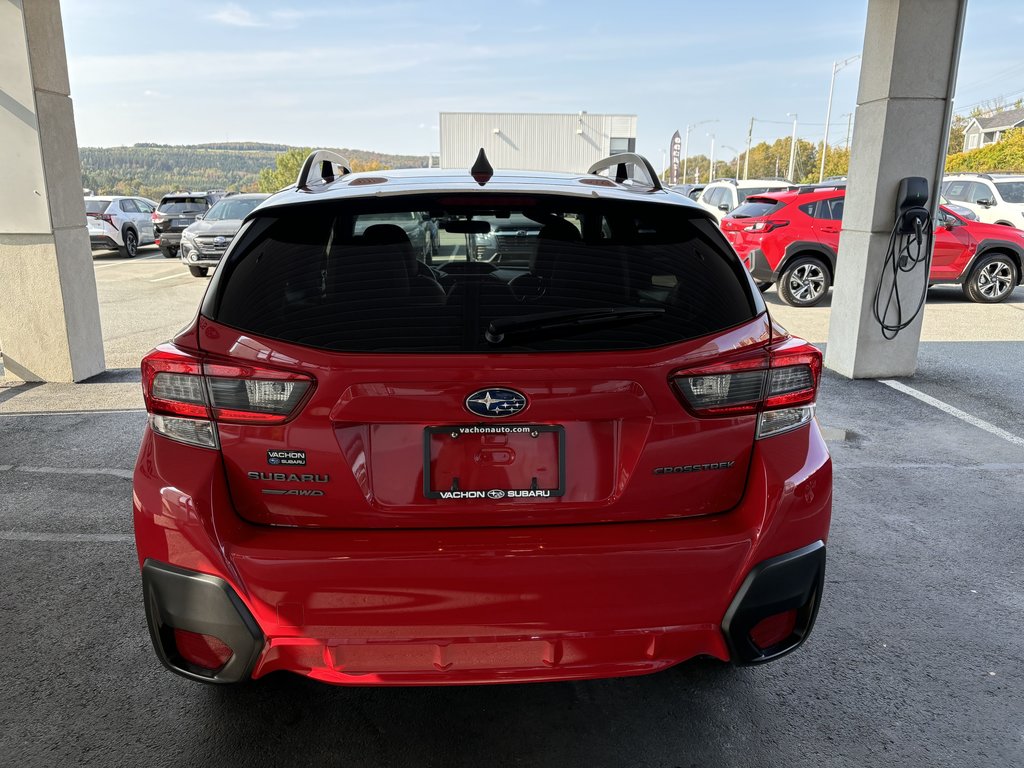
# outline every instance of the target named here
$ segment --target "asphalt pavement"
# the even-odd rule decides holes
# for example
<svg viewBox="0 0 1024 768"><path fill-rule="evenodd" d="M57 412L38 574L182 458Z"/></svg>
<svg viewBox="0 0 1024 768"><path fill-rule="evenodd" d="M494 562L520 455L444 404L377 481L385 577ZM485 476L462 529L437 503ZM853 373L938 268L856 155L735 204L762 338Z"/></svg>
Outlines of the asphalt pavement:
<svg viewBox="0 0 1024 768"><path fill-rule="evenodd" d="M0 577L6 587L0 605L0 678L5 682L0 712L0 764L15 766L91 765L104 766L481 766L1024 766L1024 535L1021 521L1024 493L1024 341L971 341L955 328L944 334L953 341L923 343L918 374L903 384L1003 431L1002 436L882 383L825 375L818 409L835 461L835 503L824 599L814 633L804 647L777 663L743 670L700 659L652 676L588 682L448 688L337 688L281 673L241 687L211 688L176 677L163 670L149 646L131 528L130 476L144 420L134 359L189 319L204 285L175 264L152 259L97 269L105 332L120 364L91 385L0 387ZM1020 331L1008 320L1003 336Z"/></svg>

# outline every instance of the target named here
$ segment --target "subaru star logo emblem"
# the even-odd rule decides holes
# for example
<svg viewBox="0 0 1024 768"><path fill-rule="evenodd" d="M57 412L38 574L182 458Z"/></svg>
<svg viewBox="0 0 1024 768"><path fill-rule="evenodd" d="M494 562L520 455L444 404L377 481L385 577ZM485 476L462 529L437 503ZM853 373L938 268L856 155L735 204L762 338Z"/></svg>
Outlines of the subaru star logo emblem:
<svg viewBox="0 0 1024 768"><path fill-rule="evenodd" d="M512 416L521 412L527 406L527 399L524 395L514 390L499 388L493 388L476 391L466 398L465 405L468 410L475 415L492 418Z"/></svg>
<svg viewBox="0 0 1024 768"><path fill-rule="evenodd" d="M222 236L216 236L213 241L216 246L223 246L226 242L226 238Z"/></svg>

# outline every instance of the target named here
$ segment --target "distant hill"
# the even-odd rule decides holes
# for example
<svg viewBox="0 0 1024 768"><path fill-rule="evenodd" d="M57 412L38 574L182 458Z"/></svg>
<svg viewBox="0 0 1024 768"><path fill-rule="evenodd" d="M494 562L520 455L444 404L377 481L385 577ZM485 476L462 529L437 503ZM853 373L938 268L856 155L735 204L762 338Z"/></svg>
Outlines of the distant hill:
<svg viewBox="0 0 1024 768"><path fill-rule="evenodd" d="M156 199L168 192L182 190L226 189L230 191L253 191L260 169L274 167L277 154L292 148L288 145L253 142L229 142L188 145L173 145L142 143L121 147L80 147L83 187L91 189L97 194L134 194ZM378 163L385 168L413 168L426 166L426 156L395 155L340 147L339 152L354 163Z"/></svg>

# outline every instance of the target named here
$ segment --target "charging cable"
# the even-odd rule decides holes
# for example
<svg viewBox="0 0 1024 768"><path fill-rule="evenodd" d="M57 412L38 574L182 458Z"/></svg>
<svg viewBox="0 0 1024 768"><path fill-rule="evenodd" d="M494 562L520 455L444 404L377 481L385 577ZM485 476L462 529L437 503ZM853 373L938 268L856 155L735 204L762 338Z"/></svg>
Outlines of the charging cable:
<svg viewBox="0 0 1024 768"><path fill-rule="evenodd" d="M913 312L906 319L900 289L901 279L905 284L909 277L920 264L928 272L934 236L931 216L925 208L915 208L898 217L892 231L882 271L875 291L873 313L885 339L892 340L904 329L911 325L924 306L929 285L928 274L924 275L921 292ZM882 286L887 273L891 273L891 282L883 306L882 297ZM902 232L912 222L912 230L909 234Z"/></svg>

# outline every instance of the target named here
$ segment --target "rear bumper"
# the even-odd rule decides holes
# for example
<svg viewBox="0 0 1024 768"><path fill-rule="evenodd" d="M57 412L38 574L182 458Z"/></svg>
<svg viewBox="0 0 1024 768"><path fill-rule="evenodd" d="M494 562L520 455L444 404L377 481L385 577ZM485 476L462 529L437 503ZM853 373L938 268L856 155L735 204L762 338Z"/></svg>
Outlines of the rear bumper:
<svg viewBox="0 0 1024 768"><path fill-rule="evenodd" d="M420 530L305 530L245 524L232 510L218 453L174 443L146 432L135 475L134 509L137 544L146 587L147 613L158 655L172 670L193 678L227 682L287 670L332 683L374 685L427 685L582 679L644 674L702 654L742 664L772 660L800 645L809 632L820 601L831 500L831 464L815 423L757 446L743 502L727 514L662 522L520 528ZM238 659L212 677L177 665L166 627L170 621L192 622L179 628L215 635L232 647ZM762 617L797 607L800 618L792 639L765 652L751 645L748 632ZM194 591L181 580L198 579L204 599L179 597ZM176 577L156 579L170 565Z"/></svg>
<svg viewBox="0 0 1024 768"><path fill-rule="evenodd" d="M156 232L156 239L159 240L161 245L173 247L179 246L181 239L181 231L175 232Z"/></svg>
<svg viewBox="0 0 1024 768"><path fill-rule="evenodd" d="M768 261L762 250L754 248L750 250L744 258L744 260L754 279L764 282L775 282L778 277Z"/></svg>
<svg viewBox="0 0 1024 768"><path fill-rule="evenodd" d="M90 234L90 244L92 250L115 250L121 247L113 238L107 235Z"/></svg>

